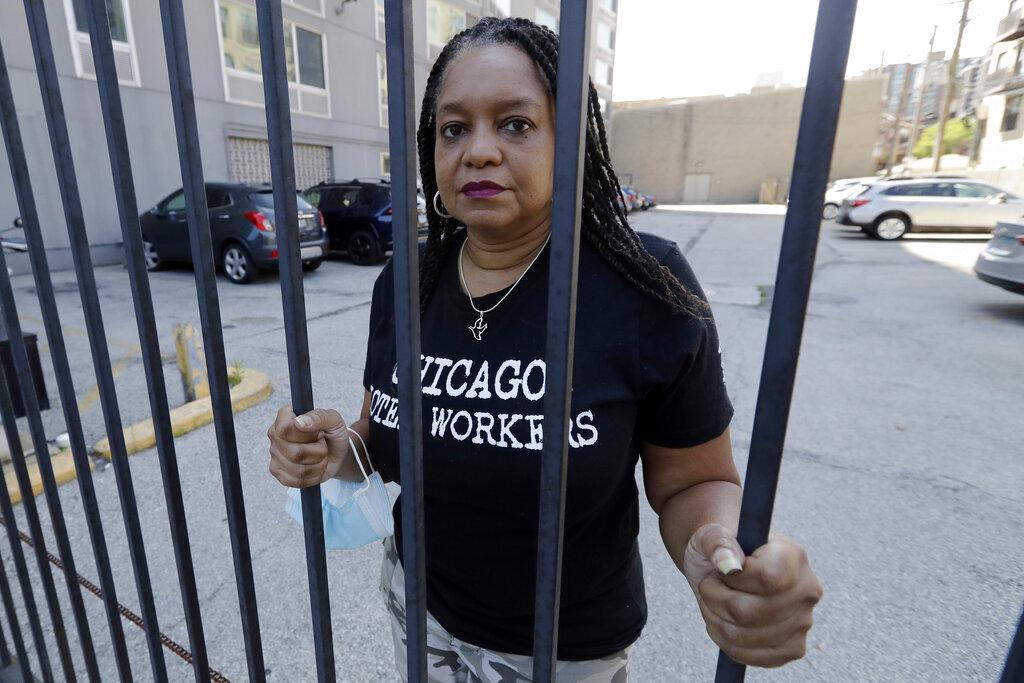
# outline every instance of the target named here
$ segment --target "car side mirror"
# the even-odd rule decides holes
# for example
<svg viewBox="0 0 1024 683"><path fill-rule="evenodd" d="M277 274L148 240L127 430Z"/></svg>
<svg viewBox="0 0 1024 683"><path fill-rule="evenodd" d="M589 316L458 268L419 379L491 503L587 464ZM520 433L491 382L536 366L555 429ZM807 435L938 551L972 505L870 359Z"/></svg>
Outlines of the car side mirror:
<svg viewBox="0 0 1024 683"><path fill-rule="evenodd" d="M993 201L995 203L1006 203L1008 196L1006 192L1001 192L994 196Z"/></svg>
<svg viewBox="0 0 1024 683"><path fill-rule="evenodd" d="M24 224L22 217L18 216L13 221L13 226L16 228L22 228Z"/></svg>

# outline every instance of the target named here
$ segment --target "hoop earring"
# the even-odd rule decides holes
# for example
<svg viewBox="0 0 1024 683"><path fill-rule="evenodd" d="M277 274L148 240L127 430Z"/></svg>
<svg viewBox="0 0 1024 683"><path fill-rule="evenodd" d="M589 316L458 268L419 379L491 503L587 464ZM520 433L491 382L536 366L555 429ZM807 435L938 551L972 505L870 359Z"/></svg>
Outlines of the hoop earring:
<svg viewBox="0 0 1024 683"><path fill-rule="evenodd" d="M440 198L440 193L438 190L433 197L433 207L438 215L444 218L453 218L453 216L444 212L438 208L438 201Z"/></svg>

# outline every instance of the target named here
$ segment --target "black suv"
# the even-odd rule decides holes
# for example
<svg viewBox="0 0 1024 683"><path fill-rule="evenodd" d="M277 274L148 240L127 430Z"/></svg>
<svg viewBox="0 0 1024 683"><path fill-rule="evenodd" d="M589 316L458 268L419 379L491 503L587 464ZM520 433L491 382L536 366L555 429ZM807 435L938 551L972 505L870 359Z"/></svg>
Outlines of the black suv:
<svg viewBox="0 0 1024 683"><path fill-rule="evenodd" d="M209 182L205 184L215 262L232 282L241 284L251 282L261 269L277 269L279 254L274 219L274 204L272 190L269 185L254 185L235 183ZM191 263L191 252L183 191L178 189L140 217L147 269L154 270L169 262ZM327 242L322 215L299 194L297 198L300 247L303 270L316 270L327 251Z"/></svg>
<svg viewBox="0 0 1024 683"><path fill-rule="evenodd" d="M369 265L380 261L393 245L391 188L388 179L354 179L350 181L325 181L307 189L305 195L310 204L318 209L324 217L331 251L345 251L352 262L361 265ZM426 223L426 203L418 194L418 225L420 233L425 233Z"/></svg>

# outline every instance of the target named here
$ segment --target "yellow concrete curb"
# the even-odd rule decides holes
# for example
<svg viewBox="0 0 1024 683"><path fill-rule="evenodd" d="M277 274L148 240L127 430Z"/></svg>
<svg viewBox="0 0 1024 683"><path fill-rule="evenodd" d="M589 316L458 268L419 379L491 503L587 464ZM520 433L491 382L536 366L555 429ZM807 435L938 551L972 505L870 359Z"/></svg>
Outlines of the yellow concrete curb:
<svg viewBox="0 0 1024 683"><path fill-rule="evenodd" d="M267 375L255 369L243 368L242 381L230 390L233 412L240 412L267 399L272 391L271 382ZM170 410L173 435L179 436L194 430L213 421L212 403L210 397L204 397ZM156 440L152 419L148 419L124 428L124 435L128 454L136 453L155 446ZM108 438L103 438L93 447L96 453L110 461L111 456Z"/></svg>
<svg viewBox="0 0 1024 683"><path fill-rule="evenodd" d="M77 477L72 455L70 449L65 449L56 454L51 456L51 460L55 480L58 486L73 480ZM13 465L8 464L4 466L4 474L8 489L8 494L13 504L19 504L22 499ZM27 463L27 467L34 497L44 490L38 464L33 456Z"/></svg>

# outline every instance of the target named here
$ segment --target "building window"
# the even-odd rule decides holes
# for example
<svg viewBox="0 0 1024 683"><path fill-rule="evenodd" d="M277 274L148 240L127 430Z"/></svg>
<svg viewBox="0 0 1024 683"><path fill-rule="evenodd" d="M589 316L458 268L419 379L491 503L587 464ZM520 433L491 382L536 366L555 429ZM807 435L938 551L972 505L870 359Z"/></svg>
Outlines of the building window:
<svg viewBox="0 0 1024 683"><path fill-rule="evenodd" d="M556 16L552 13L538 6L535 13L535 20L537 24L547 27L557 34L558 32L558 21Z"/></svg>
<svg viewBox="0 0 1024 683"><path fill-rule="evenodd" d="M597 40L598 46L610 50L614 50L614 37L615 33L611 26L600 20L597 25Z"/></svg>
<svg viewBox="0 0 1024 683"><path fill-rule="evenodd" d="M390 176L391 172L390 165L390 154L387 152L382 152L380 155L380 167L382 176Z"/></svg>
<svg viewBox="0 0 1024 683"><path fill-rule="evenodd" d="M127 85L139 85L137 64L131 27L130 15L127 0L106 0L106 9L114 56L115 68L120 83ZM72 42L72 52L77 76L95 78L95 72L90 41L86 0L65 0L65 11Z"/></svg>
<svg viewBox="0 0 1024 683"><path fill-rule="evenodd" d="M600 0L599 5L610 12L617 12L617 0Z"/></svg>
<svg viewBox="0 0 1024 683"><path fill-rule="evenodd" d="M466 12L449 4L443 0L429 0L427 8L427 28L428 42L431 47L440 49L456 34L466 29Z"/></svg>
<svg viewBox="0 0 1024 683"><path fill-rule="evenodd" d="M595 63L595 81L599 84L609 86L612 84L612 66L607 62L598 58Z"/></svg>
<svg viewBox="0 0 1024 683"><path fill-rule="evenodd" d="M1024 96L1020 95L1007 97L1005 101L1005 107L1000 128L1000 132L1006 132L1013 131L1017 129L1022 100Z"/></svg>
<svg viewBox="0 0 1024 683"><path fill-rule="evenodd" d="M499 16L506 17L511 16L511 0L492 0L495 9Z"/></svg>
<svg viewBox="0 0 1024 683"><path fill-rule="evenodd" d="M231 0L219 0L219 18L226 94L228 100L259 105L263 105L262 75L257 18L254 6ZM322 34L285 19L284 32L286 67L290 101L292 111L329 117L329 102L324 38Z"/></svg>
<svg viewBox="0 0 1024 683"><path fill-rule="evenodd" d="M378 92L379 114L379 122L382 127L388 127L388 112L387 74L386 58L383 53L377 52L377 76Z"/></svg>
<svg viewBox="0 0 1024 683"><path fill-rule="evenodd" d="M377 40L385 40L386 30L384 0L375 0L375 35Z"/></svg>

